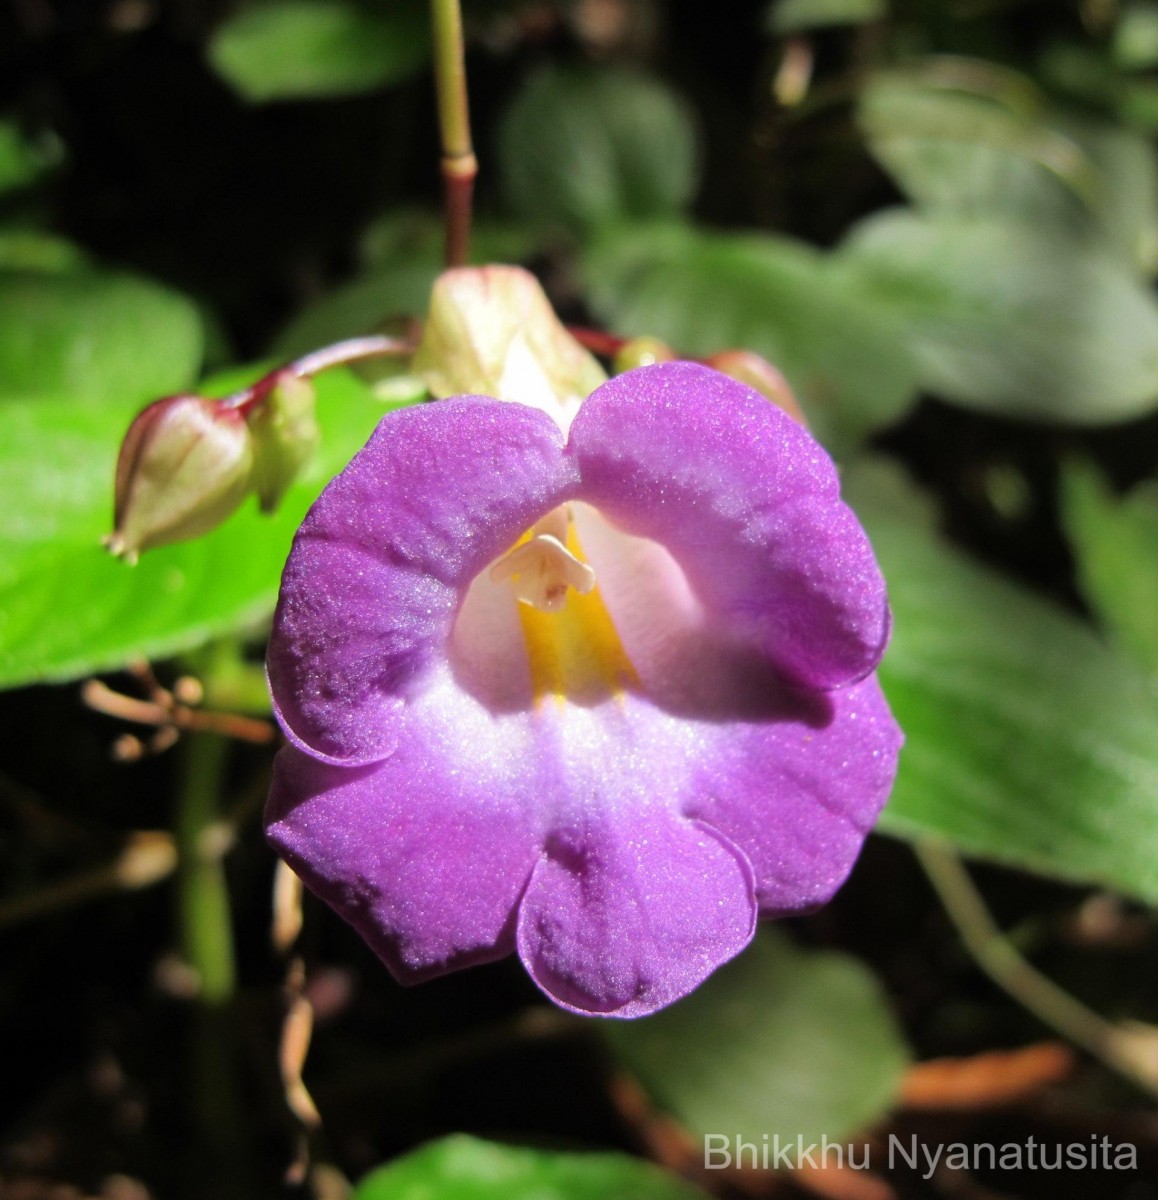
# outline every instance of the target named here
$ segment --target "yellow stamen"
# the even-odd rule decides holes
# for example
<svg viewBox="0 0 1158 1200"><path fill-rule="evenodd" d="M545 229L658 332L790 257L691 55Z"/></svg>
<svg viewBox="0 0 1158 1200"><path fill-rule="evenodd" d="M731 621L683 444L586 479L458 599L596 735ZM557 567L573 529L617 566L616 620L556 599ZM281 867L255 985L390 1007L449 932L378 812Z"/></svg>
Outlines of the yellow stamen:
<svg viewBox="0 0 1158 1200"><path fill-rule="evenodd" d="M511 578L516 573L503 566L533 542L549 541L559 548L544 548L552 567L566 572L566 585L576 580L579 585L563 586L560 594L550 590L545 604L525 599L526 581L520 579L515 589L521 600L519 614L529 661L535 702L552 695L558 700L594 701L611 694L618 694L639 681L588 565L573 524L567 523L565 549L555 536L532 533L492 571L492 577ZM567 563L558 558L566 553Z"/></svg>
<svg viewBox="0 0 1158 1200"><path fill-rule="evenodd" d="M494 582L510 581L518 599L523 603L548 612L556 612L562 610L569 588L581 594L589 593L595 587L595 574L588 564L574 554L553 534L532 532L532 537L521 542L491 569L490 576Z"/></svg>

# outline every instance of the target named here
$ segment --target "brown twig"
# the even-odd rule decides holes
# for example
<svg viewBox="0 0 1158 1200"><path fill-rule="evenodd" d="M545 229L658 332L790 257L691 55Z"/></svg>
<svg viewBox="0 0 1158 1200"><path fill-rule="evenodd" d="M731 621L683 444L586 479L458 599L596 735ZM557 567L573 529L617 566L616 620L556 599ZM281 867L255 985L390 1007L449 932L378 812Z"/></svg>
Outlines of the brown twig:
<svg viewBox="0 0 1158 1200"><path fill-rule="evenodd" d="M147 745L148 750L156 754L174 744L179 734L186 731L216 733L232 739L260 745L270 744L277 735L274 726L268 721L239 714L200 710L187 701L198 701L203 690L191 676L178 680L172 691L161 687L148 666L136 664L131 672L148 692L148 699L142 699L122 694L96 678L82 684L81 699L89 708L119 720L154 727L159 731ZM127 735L118 740L114 753L118 758L127 759L138 757L146 751L146 745L132 735Z"/></svg>
<svg viewBox="0 0 1158 1200"><path fill-rule="evenodd" d="M899 1101L904 1108L961 1111L985 1110L1023 1101L1051 1085L1059 1083L1072 1073L1077 1057L1069 1047L1059 1042L1042 1042L1010 1051L993 1051L962 1058L942 1058L916 1063L906 1072Z"/></svg>
<svg viewBox="0 0 1158 1200"><path fill-rule="evenodd" d="M43 888L14 896L0 903L0 929L11 927L110 893L140 889L161 881L173 873L178 862L173 838L167 833L156 831L142 831L129 835L120 853L114 860L49 884Z"/></svg>

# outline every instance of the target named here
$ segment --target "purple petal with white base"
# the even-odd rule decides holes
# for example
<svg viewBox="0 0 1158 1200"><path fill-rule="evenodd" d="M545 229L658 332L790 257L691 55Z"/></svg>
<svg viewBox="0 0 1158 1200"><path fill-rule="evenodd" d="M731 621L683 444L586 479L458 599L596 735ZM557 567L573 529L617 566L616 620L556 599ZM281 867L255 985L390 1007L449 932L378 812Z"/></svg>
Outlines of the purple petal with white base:
<svg viewBox="0 0 1158 1200"><path fill-rule="evenodd" d="M621 375L584 401L568 438L543 412L475 396L392 414L310 513L290 553L270 651L269 672L278 714L293 744L280 754L268 814L270 838L312 889L348 918L404 982L518 952L538 986L566 1009L605 1016L640 1017L679 998L748 943L756 917L803 911L827 900L847 875L891 785L901 738L873 677L889 629L884 587L865 535L840 499L833 465L807 434L755 392L695 364L666 364ZM575 555L598 582L589 596L565 591ZM534 576L514 589L516 567Z"/></svg>

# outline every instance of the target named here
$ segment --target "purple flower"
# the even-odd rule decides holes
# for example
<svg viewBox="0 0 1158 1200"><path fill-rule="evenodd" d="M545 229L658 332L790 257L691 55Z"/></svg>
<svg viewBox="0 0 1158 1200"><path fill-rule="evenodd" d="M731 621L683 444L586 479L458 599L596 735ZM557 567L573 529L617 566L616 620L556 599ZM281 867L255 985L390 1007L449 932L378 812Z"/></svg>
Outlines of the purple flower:
<svg viewBox="0 0 1158 1200"><path fill-rule="evenodd" d="M839 496L834 465L809 435L760 395L712 370L688 363L666 363L619 375L584 400L568 431L538 408L472 395L392 413L305 518L287 565L268 659L278 716L291 744L280 753L267 815L269 838L307 885L352 923L400 980L411 982L517 951L538 986L560 1006L584 1013L636 1018L677 1000L749 943L757 917L799 913L826 902L846 877L891 787L901 738L873 675L890 630L884 585L865 534Z"/></svg>

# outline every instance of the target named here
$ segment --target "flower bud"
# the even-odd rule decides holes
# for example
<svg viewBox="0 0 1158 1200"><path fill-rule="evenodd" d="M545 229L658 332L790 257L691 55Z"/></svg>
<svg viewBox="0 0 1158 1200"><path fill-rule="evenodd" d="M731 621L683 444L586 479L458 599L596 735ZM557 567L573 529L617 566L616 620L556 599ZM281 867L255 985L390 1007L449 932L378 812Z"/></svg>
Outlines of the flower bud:
<svg viewBox="0 0 1158 1200"><path fill-rule="evenodd" d="M190 394L163 398L145 408L132 423L121 446L116 469L114 531L104 541L112 553L134 563L143 549L195 537L215 527L239 505L250 488L254 457L252 440L243 415L221 403Z"/></svg>
<svg viewBox="0 0 1158 1200"><path fill-rule="evenodd" d="M720 352L705 360L706 365L760 392L803 427L808 429L808 423L785 377L765 359L752 351L741 349L733 349Z"/></svg>
<svg viewBox="0 0 1158 1200"><path fill-rule="evenodd" d="M316 418L316 392L312 382L285 371L278 376L271 391L249 414L248 421L254 452L253 486L263 512L271 512L276 508L285 492L320 443L320 432Z"/></svg>
<svg viewBox="0 0 1158 1200"><path fill-rule="evenodd" d="M475 392L544 409L566 428L582 400L606 379L598 361L565 330L536 279L524 269L508 266L448 269L435 282L429 315L412 366L437 398Z"/></svg>
<svg viewBox="0 0 1158 1200"><path fill-rule="evenodd" d="M642 336L629 339L616 352L613 362L613 374L620 374L635 368L662 362L674 361L678 356L672 348L658 338L647 336Z"/></svg>

